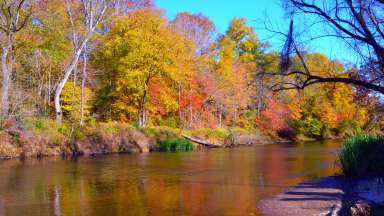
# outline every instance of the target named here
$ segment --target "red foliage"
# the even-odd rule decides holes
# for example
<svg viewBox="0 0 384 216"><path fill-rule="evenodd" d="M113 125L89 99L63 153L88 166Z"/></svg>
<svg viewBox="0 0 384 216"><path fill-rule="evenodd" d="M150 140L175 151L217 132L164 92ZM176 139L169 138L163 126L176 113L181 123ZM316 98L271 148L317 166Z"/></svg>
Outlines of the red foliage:
<svg viewBox="0 0 384 216"><path fill-rule="evenodd" d="M154 104L156 108L156 112L161 115L164 116L167 114L167 111L164 105L160 99L161 91L161 84L157 78L154 78L152 82L149 83L149 93L151 97L152 104Z"/></svg>
<svg viewBox="0 0 384 216"><path fill-rule="evenodd" d="M276 133L283 130L288 130L290 127L288 123L289 121L290 116L290 112L287 106L281 103L274 99L270 99L267 103L267 108L263 111L259 115L256 120L259 127L265 132L271 132Z"/></svg>
<svg viewBox="0 0 384 216"><path fill-rule="evenodd" d="M182 109L191 106L197 109L201 108L203 104L204 97L200 91L200 86L196 77L192 77L189 83L189 85L182 89L181 94L181 103L180 105Z"/></svg>

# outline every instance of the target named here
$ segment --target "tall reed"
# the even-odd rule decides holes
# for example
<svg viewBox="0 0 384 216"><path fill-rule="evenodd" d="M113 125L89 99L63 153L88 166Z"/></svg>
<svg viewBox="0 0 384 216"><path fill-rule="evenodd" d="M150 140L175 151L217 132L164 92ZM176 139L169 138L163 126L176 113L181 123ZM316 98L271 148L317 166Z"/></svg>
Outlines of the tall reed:
<svg viewBox="0 0 384 216"><path fill-rule="evenodd" d="M374 176L378 177L384 176L384 136L374 136L362 135L349 138L345 141L342 149L339 155L339 159L341 166L343 174L348 177L357 177Z"/></svg>

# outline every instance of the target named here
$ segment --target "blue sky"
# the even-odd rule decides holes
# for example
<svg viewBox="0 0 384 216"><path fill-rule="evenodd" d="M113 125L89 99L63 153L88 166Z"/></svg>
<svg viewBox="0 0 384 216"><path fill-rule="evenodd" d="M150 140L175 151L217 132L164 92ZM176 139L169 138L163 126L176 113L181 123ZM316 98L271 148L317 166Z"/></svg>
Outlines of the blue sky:
<svg viewBox="0 0 384 216"><path fill-rule="evenodd" d="M179 12L187 11L193 13L201 13L209 18L215 23L217 31L220 33L224 33L227 28L230 21L233 17L245 17L248 21L248 25L254 27L256 32L262 41L271 43L273 45L273 49L279 50L283 44L282 37L274 36L271 32L267 31L264 24L265 20L269 20L273 29L277 29L284 32L288 30L289 20L284 15L280 0L205 0L156 0L156 5L165 10L168 18L171 19ZM330 58L337 58L346 61L353 61L353 57L339 41L328 38L327 39L319 40L309 43L307 48L312 51L315 51L327 54Z"/></svg>

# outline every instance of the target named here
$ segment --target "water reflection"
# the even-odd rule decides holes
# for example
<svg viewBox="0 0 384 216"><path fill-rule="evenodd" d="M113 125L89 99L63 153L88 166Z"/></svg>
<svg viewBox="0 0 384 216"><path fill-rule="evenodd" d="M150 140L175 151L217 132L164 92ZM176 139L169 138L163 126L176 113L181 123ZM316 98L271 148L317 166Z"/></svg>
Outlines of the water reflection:
<svg viewBox="0 0 384 216"><path fill-rule="evenodd" d="M289 186L304 180L332 174L337 171L334 164L336 152L339 146L339 142L321 142L301 144L280 144L245 148L225 149L218 149L199 152L177 153L155 153L143 155L115 155L91 158L81 158L74 160L66 160L49 158L41 160L28 160L24 161L12 160L0 162L0 215L138 215L257 215L257 202L262 198L281 192Z"/></svg>

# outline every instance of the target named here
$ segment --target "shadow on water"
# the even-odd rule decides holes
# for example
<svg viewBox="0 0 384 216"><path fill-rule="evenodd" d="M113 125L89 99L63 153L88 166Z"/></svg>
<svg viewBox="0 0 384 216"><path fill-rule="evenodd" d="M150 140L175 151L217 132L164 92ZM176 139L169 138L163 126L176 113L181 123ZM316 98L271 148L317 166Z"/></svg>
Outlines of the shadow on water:
<svg viewBox="0 0 384 216"><path fill-rule="evenodd" d="M336 154L341 142L330 141L322 142L287 144L275 144L271 145L228 149L215 149L204 151L172 153L161 153L122 155L114 155L99 157L86 157L74 159L47 158L40 160L27 159L23 161L17 160L0 161L0 215L187 215L258 215L257 203L260 199L282 192L288 187L303 181L335 173L337 169L334 164ZM332 194L306 194L322 198L332 198ZM298 197L305 194L290 194ZM311 185L301 185L306 188Z"/></svg>

